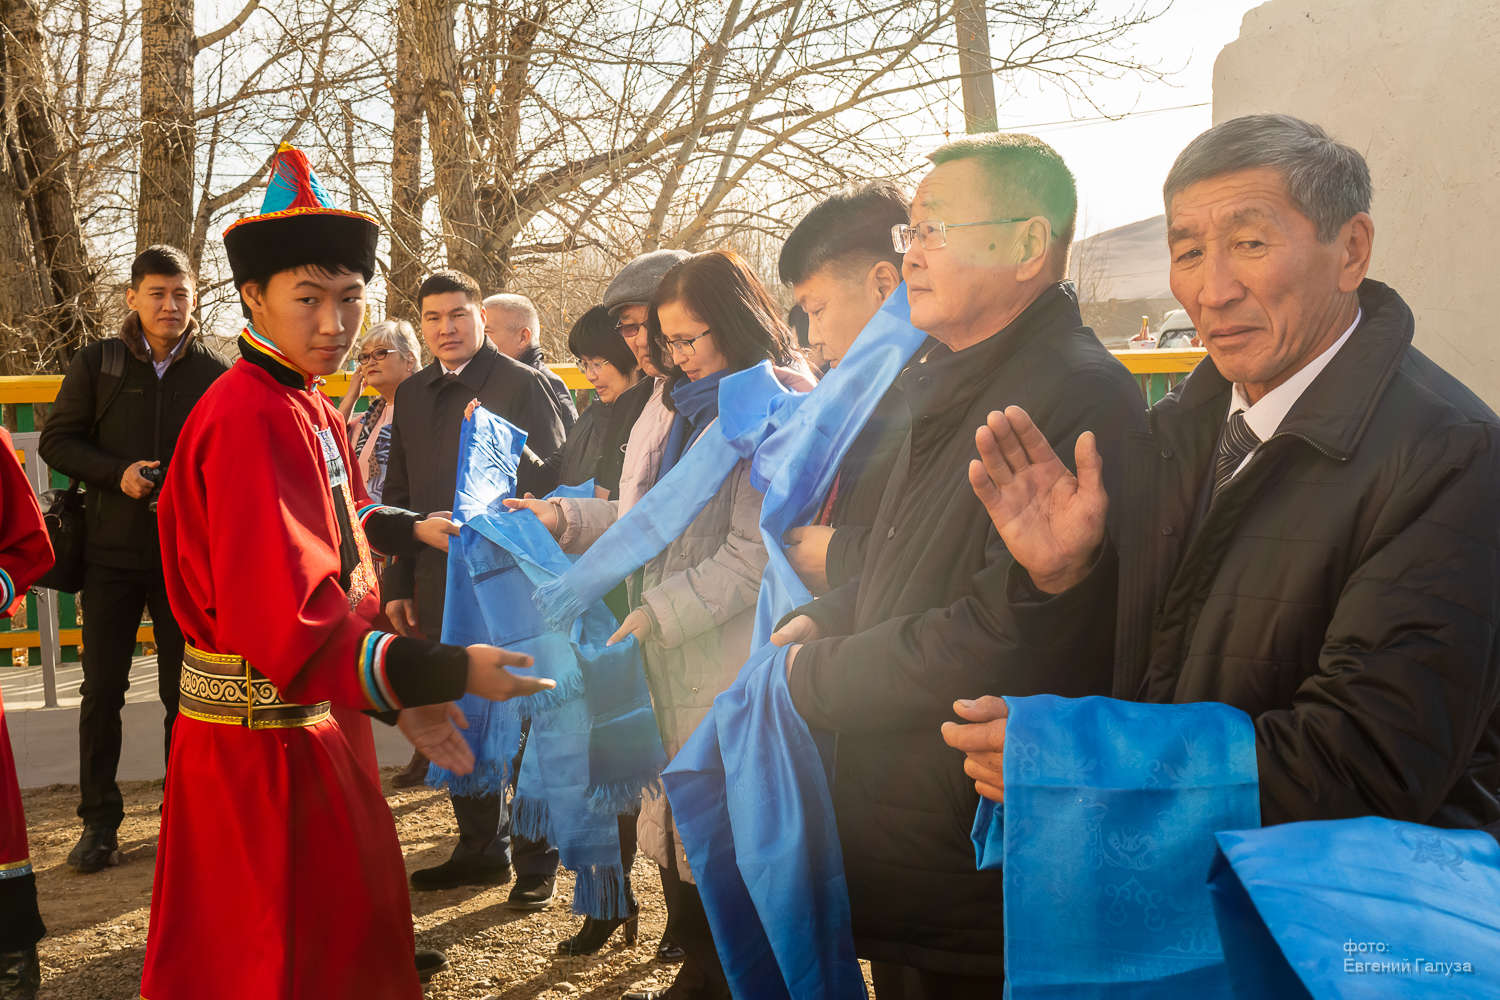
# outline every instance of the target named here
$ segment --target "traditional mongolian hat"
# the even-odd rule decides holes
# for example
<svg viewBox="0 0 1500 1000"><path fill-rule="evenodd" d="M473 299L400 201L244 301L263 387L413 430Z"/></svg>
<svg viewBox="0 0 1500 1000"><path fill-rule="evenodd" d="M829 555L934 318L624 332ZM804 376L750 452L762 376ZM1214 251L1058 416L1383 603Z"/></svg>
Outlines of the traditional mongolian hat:
<svg viewBox="0 0 1500 1000"><path fill-rule="evenodd" d="M376 248L379 226L376 220L360 212L338 209L316 177L305 154L288 143L282 143L273 159L268 189L260 213L234 222L224 233L225 247L237 289L246 281L314 263L339 261L372 277L376 270Z"/></svg>

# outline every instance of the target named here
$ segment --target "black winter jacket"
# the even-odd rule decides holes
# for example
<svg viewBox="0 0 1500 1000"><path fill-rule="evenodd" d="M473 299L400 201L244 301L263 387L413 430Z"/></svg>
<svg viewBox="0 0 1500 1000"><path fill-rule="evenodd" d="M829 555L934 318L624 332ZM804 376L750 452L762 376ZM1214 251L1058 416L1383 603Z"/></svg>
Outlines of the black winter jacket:
<svg viewBox="0 0 1500 1000"><path fill-rule="evenodd" d="M532 454L524 457L518 475L517 494L532 490L540 466L563 442L565 432L547 379L536 370L496 351L486 339L478 352L453 380L446 377L441 362L436 361L403 382L397 389L386 484L382 496L384 504L423 513L451 509L457 480L459 439L465 409L472 398L527 433L526 448ZM414 558L397 558L382 576L382 601L416 597L420 629L434 640L440 633L446 585L446 553L430 547Z"/></svg>
<svg viewBox="0 0 1500 1000"><path fill-rule="evenodd" d="M913 421L876 517L861 578L798 610L817 620L828 637L802 646L789 682L794 704L811 726L838 732L833 791L859 956L957 975L1003 975L1002 872L977 872L970 832L979 797L963 770L963 754L944 744L939 725L955 720L951 702L980 693L1090 695L1109 691L1109 664L1094 660L1092 669L1033 670L1033 653L1021 645L1008 613L1005 587L1011 559L967 479L968 464L977 454L973 436L989 412L1013 404L1025 407L1062 454L1071 456L1079 433L1094 429L1104 453L1119 463L1126 433L1144 427L1145 404L1135 381L1082 323L1070 283L1046 291L1005 330L956 354L928 340L898 379ZM1074 634L1082 644L1100 646L1099 636L1089 631Z"/></svg>
<svg viewBox="0 0 1500 1000"><path fill-rule="evenodd" d="M837 480L838 492L834 499L830 523L835 528L825 559L825 570L831 590L856 578L862 570L871 530L898 454L910 429L910 418L905 398L898 384L893 384L883 396L841 463Z"/></svg>
<svg viewBox="0 0 1500 1000"><path fill-rule="evenodd" d="M562 485L577 486L593 478L604 448L605 440L609 433L611 422L611 407L595 399L578 417L562 446L543 462L530 478L529 490L537 496L544 496Z"/></svg>
<svg viewBox="0 0 1500 1000"><path fill-rule="evenodd" d="M1207 359L1150 412L1151 432L1131 436L1127 461L1117 554L1110 548L1084 582L1059 597L1042 600L1018 567L1012 582L1015 613L1032 641L1091 627L1118 604L1114 696L1164 703L1219 701L1242 709L1255 721L1263 824L1376 815L1442 827L1500 829L1500 643L1500 419L1473 393L1411 346L1415 320L1400 296L1382 283L1367 280L1360 289L1363 322L1288 412L1278 431L1214 499L1193 537L1187 535L1227 413L1232 386Z"/></svg>
<svg viewBox="0 0 1500 1000"><path fill-rule="evenodd" d="M122 569L160 570L161 559L158 529L148 498L136 499L123 493L120 483L126 468L138 461L159 461L168 469L178 435L190 411L210 385L231 366L229 360L200 342L196 320L191 319L182 350L158 380L146 348L137 312L130 312L117 336L128 348L123 381L99 424L97 436L89 436L94 424L106 340L87 345L71 363L41 433L38 452L48 466L85 484L85 562Z"/></svg>

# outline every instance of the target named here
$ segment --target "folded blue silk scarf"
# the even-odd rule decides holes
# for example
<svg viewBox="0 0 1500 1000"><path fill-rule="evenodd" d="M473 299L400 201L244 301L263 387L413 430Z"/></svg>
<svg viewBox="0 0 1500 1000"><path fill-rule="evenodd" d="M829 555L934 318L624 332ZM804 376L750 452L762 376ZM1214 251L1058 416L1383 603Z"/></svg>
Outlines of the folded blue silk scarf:
<svg viewBox="0 0 1500 1000"><path fill-rule="evenodd" d="M455 794L504 793L524 718L532 723L512 811L513 829L520 835L546 839L559 849L562 864L577 874L573 911L600 918L625 917L627 906L615 815L636 808L642 788L655 782L665 757L650 704L638 647L634 638L606 649L603 644L618 625L601 602L590 606L565 634L547 628L533 602L536 584L552 581L571 564L533 514L507 511L500 502L511 493L505 469L513 469L522 435L502 419L480 408L464 427L455 514L465 518L458 538L449 546L450 592L445 611L444 636L492 643L534 655L536 662L529 672L558 681L555 690L499 704L468 696L462 703L471 724L465 735L475 752L475 774L459 778L433 767L428 784L448 784ZM591 484L559 490L566 495L592 495Z"/></svg>
<svg viewBox="0 0 1500 1000"><path fill-rule="evenodd" d="M755 652L663 774L663 781L733 994L741 1000L852 998L866 995L854 952L849 903L832 801L816 738L792 704L785 680L785 650L764 643L777 619L810 597L785 558L781 541L785 529L808 522L831 483L841 459L880 399L925 336L911 325L903 286L860 334L848 355L812 392L769 409L758 423L745 419L749 408L720 412L724 436L753 445L752 482L765 493L760 526L770 557L758 601Z"/></svg>
<svg viewBox="0 0 1500 1000"><path fill-rule="evenodd" d="M575 618L680 536L718 491L736 463L752 454L756 441L731 441L722 430L727 423L737 427L764 424L769 413L795 397L778 381L769 360L725 377L720 384L719 420L706 429L672 469L659 480L626 515L615 522L561 578L537 589L537 604L550 627L564 631Z"/></svg>
<svg viewBox="0 0 1500 1000"><path fill-rule="evenodd" d="M1206 882L1218 831L1259 826L1259 799L1253 726L1245 712L1220 704L1149 705L1096 697L1073 699L1046 695L1005 699L1009 707L1004 756L1005 805L982 801L973 832L979 868L1003 868L1007 995L1013 998L1057 997L1143 1000L1230 997L1229 984Z"/></svg>
<svg viewBox="0 0 1500 1000"><path fill-rule="evenodd" d="M1441 829L1372 817L1358 819L1294 823L1261 829L1220 833L1210 878L1210 891L1236 1000L1354 1000L1367 997L1500 998L1500 844L1486 832Z"/></svg>

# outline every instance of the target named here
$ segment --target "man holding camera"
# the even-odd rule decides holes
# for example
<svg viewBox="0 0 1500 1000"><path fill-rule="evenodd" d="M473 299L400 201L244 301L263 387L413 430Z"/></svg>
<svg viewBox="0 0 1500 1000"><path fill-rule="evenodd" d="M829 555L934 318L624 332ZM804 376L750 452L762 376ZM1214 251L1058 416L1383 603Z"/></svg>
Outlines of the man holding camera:
<svg viewBox="0 0 1500 1000"><path fill-rule="evenodd" d="M228 360L198 340L195 281L187 255L170 246L150 246L135 259L125 297L129 311L116 337L87 345L72 361L40 436L39 454L50 467L86 485L82 647L83 676L79 722L82 837L67 859L70 866L86 874L119 862L117 830L123 818L123 800L115 779L121 748L121 716L143 609L150 610L157 652L159 694L166 711L164 740L168 749L176 716L184 641L165 592L154 501L184 421L206 389L231 366Z"/></svg>

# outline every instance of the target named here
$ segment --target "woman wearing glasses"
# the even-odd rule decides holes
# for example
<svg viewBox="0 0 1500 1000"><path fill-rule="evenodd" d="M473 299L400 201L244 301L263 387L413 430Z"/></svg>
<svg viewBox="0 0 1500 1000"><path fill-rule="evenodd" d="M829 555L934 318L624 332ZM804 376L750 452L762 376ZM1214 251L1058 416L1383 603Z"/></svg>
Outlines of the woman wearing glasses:
<svg viewBox="0 0 1500 1000"><path fill-rule="evenodd" d="M386 463L389 450L396 388L420 366L420 351L413 326L403 320L385 320L371 326L358 346L356 358L358 367L340 407L347 424L348 437L367 491L372 500L380 502L386 475ZM353 414L354 404L367 386L380 393L363 413Z"/></svg>
<svg viewBox="0 0 1500 1000"><path fill-rule="evenodd" d="M575 322L568 335L568 348L599 398L583 409L562 446L542 464L542 470L532 480L538 492L548 492L560 485L574 486L595 478L597 496L603 500L618 499L618 469L614 482L604 481L597 475L606 440L610 435L613 405L620 396L639 382L642 376L633 352L617 331L614 319L603 305L595 305Z"/></svg>
<svg viewBox="0 0 1500 1000"><path fill-rule="evenodd" d="M762 496L750 483L750 462L741 460L690 526L628 582L631 610L611 642L633 633L640 640L656 718L668 757L676 754L706 715L716 695L730 686L749 654L757 598L767 556L758 527ZM678 263L662 277L646 316L652 362L666 376L663 399L672 417L658 483L718 416L718 386L724 377L769 359L782 383L796 391L809 391L815 384L776 305L746 260L731 251L711 251ZM727 1000L729 994L706 917L665 798L646 795L638 826L640 849L659 865L668 912L668 934L686 955L671 996L685 1000ZM555 504L528 500L508 503L533 509L569 552L580 552L615 520L615 506L601 501L565 500ZM664 996L653 991L627 997Z"/></svg>

